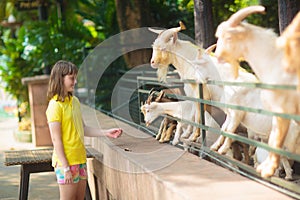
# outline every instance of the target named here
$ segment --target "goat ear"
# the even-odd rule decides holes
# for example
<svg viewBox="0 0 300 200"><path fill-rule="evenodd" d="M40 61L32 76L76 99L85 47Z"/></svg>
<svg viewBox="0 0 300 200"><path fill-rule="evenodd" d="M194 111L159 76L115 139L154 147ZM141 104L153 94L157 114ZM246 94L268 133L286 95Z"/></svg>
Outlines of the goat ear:
<svg viewBox="0 0 300 200"><path fill-rule="evenodd" d="M276 46L280 48L283 48L285 46L286 42L286 38L282 36L281 36L277 38L276 41Z"/></svg>
<svg viewBox="0 0 300 200"><path fill-rule="evenodd" d="M209 54L213 52L212 51L216 48L217 44L214 44L205 49L205 53ZM198 49L198 51L199 51L199 50ZM199 54L198 53L198 55L199 55Z"/></svg>
<svg viewBox="0 0 300 200"><path fill-rule="evenodd" d="M165 30L159 30L151 28L148 28L149 31L159 34Z"/></svg>
<svg viewBox="0 0 300 200"><path fill-rule="evenodd" d="M204 58L200 58L202 59L197 59L195 62L196 64L203 65L207 63L208 61Z"/></svg>
<svg viewBox="0 0 300 200"><path fill-rule="evenodd" d="M178 38L178 36L177 32L175 33L173 33L173 44L175 44Z"/></svg>
<svg viewBox="0 0 300 200"><path fill-rule="evenodd" d="M203 57L203 50L200 48L199 47L196 59L194 61L195 64L198 64L202 65L208 62L207 57L206 59L204 55Z"/></svg>
<svg viewBox="0 0 300 200"><path fill-rule="evenodd" d="M197 54L197 58L198 60L202 58L203 57L203 53L201 48L198 48ZM205 50L205 52L206 52L206 51Z"/></svg>

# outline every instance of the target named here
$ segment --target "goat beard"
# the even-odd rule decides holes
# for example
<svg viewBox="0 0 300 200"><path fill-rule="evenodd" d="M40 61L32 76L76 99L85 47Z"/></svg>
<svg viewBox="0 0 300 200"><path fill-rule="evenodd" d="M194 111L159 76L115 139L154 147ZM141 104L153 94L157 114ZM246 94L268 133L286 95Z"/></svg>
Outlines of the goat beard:
<svg viewBox="0 0 300 200"><path fill-rule="evenodd" d="M160 67L157 69L157 73L158 81L161 82L166 82L167 75L168 71L168 66L162 66L164 67Z"/></svg>

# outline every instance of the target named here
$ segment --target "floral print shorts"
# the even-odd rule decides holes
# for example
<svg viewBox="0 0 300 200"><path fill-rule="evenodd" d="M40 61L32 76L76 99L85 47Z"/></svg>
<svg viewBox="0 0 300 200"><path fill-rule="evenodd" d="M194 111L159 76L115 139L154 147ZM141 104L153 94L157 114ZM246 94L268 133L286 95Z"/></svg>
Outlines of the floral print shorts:
<svg viewBox="0 0 300 200"><path fill-rule="evenodd" d="M70 167L70 170L72 174L73 179L73 183L78 183L80 179L81 180L86 180L87 178L87 168L86 163L82 164L72 165ZM64 177L64 168L60 167L56 167L55 170L55 172L57 179L58 184L65 184Z"/></svg>

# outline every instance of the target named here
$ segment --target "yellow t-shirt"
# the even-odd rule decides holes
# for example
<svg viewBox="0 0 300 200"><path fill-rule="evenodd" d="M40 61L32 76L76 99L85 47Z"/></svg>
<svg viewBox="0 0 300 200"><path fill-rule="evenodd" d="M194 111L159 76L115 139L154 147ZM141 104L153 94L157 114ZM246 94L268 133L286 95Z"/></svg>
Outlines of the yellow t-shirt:
<svg viewBox="0 0 300 200"><path fill-rule="evenodd" d="M75 97L66 98L64 102L60 101L57 101L57 96L54 96L49 102L46 112L47 119L48 123L53 122L60 122L61 124L62 141L64 146L64 151L70 166L71 165L86 163L86 153L84 143L84 132L82 120L82 116L80 108L80 104L79 100ZM61 161L58 158L54 148L52 159L52 165L53 167L62 165Z"/></svg>

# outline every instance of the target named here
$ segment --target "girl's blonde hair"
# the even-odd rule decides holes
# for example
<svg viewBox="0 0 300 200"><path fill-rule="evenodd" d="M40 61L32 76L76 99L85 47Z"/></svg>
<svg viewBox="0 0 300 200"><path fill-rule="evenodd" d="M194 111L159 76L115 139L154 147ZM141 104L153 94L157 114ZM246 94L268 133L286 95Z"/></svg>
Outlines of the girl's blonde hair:
<svg viewBox="0 0 300 200"><path fill-rule="evenodd" d="M56 62L51 71L48 88L47 96L48 100L52 99L56 94L57 96L57 101L64 101L65 98L73 95L70 91L69 93L68 91L67 96L64 87L64 77L67 75L77 75L78 71L78 69L76 65L70 62L62 60Z"/></svg>

